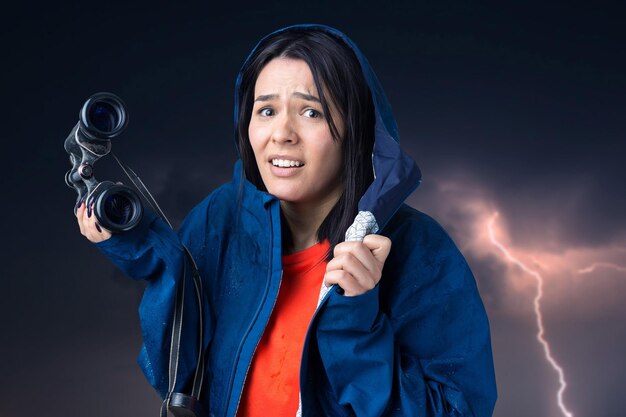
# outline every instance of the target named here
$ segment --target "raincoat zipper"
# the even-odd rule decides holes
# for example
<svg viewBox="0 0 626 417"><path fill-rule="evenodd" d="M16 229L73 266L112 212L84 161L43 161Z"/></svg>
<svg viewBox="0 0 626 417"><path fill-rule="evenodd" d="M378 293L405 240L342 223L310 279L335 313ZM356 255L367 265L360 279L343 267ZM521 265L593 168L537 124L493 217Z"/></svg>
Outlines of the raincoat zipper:
<svg viewBox="0 0 626 417"><path fill-rule="evenodd" d="M237 358L230 381L228 392L228 397L226 401L226 416L228 415L228 411L230 400L233 394L232 392L236 375L239 359L245 343L260 315L269 292L272 282L273 251L274 227L272 219L272 214L270 209L269 221L270 225L269 254L270 261L269 266L269 277L264 295L252 322L241 341L238 350ZM263 331L257 341L249 362L248 362L241 389L239 392L237 404L235 412L231 417L236 417L240 404L243 391L253 358L263 334ZM269 313L268 321L275 307L282 282L283 271L281 267L281 273L278 285L277 295L274 299L271 309Z"/></svg>
<svg viewBox="0 0 626 417"><path fill-rule="evenodd" d="M259 344L263 336L264 331L261 336L257 342L253 351L250 362L248 364L244 377L241 391L240 391L236 409L233 417L236 417L237 415L246 381L250 370L253 359ZM278 297L276 297L270 311L270 318L277 302ZM283 270L281 268L281 278L279 284L278 292L280 291L280 287L282 283ZM232 390L232 385L231 388Z"/></svg>

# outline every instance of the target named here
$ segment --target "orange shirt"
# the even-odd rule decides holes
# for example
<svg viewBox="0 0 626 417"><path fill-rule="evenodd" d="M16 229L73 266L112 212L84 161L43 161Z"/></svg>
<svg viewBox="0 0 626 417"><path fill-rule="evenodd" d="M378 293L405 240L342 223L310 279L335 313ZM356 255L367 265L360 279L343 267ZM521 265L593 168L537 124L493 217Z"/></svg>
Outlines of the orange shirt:
<svg viewBox="0 0 626 417"><path fill-rule="evenodd" d="M325 256L329 246L328 240L299 252L282 257L283 269L281 285L276 303L269 321L255 352L245 384L237 414L238 417L265 417L269 415L276 417L293 417L298 409L299 399L299 378L302 349L309 323L316 309L319 294L326 268Z"/></svg>

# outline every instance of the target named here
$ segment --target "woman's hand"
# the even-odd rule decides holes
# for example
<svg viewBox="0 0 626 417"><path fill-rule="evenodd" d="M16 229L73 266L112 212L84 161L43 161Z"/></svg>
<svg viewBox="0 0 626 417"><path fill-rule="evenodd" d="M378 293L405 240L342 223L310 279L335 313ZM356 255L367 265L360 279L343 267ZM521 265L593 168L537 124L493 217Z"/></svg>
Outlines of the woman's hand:
<svg viewBox="0 0 626 417"><path fill-rule="evenodd" d="M343 242L335 246L333 259L328 263L324 282L326 286L337 284L343 289L346 296L354 296L362 294L374 288L380 280L384 263L390 251L392 240L380 235L371 234L366 236L362 242L355 241Z"/></svg>
<svg viewBox="0 0 626 417"><path fill-rule="evenodd" d="M95 215L93 215L93 210L94 202L87 210L84 201L78 208L76 214L81 234L93 243L97 243L109 239L111 236L111 232L101 227L97 222Z"/></svg>

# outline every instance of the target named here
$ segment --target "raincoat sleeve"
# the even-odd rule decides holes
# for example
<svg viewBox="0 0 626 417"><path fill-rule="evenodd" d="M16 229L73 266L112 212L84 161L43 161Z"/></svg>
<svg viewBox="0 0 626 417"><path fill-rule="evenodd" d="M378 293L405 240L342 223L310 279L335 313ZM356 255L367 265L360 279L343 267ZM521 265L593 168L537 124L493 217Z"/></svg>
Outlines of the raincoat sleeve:
<svg viewBox="0 0 626 417"><path fill-rule="evenodd" d="M114 234L111 238L96 245L118 268L133 279L145 280L147 283L139 309L139 314L144 342L139 355L138 362L148 380L163 398L167 394L169 381L168 374L172 321L177 283L183 274L183 263L186 263L185 297L182 338L176 390L180 392L193 377L196 364L198 309L188 257L183 252L182 243L188 248L199 267L202 276L203 250L207 226L208 201L206 200L188 214L177 235L160 217L146 209L140 224L129 232ZM204 308L204 346L207 346L212 333L212 319L208 316L210 309Z"/></svg>
<svg viewBox="0 0 626 417"><path fill-rule="evenodd" d="M488 320L472 274L462 255L442 228L429 217L425 227L422 222L405 222L401 228L406 230L400 235L392 236L392 252L386 262L381 282L372 290L356 297L347 297L334 290L319 317L316 335L319 358L325 370L325 379L329 387L326 392L342 407L342 414L361 417L380 416L463 416L484 417L492 415L496 393Z"/></svg>

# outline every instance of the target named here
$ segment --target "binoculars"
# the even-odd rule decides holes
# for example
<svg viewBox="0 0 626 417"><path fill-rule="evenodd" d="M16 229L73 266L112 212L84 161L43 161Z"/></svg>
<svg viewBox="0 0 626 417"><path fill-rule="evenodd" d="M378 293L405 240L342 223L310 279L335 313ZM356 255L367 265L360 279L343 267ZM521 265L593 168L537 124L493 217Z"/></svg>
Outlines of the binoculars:
<svg viewBox="0 0 626 417"><path fill-rule="evenodd" d="M98 182L94 176L94 163L111 152L111 139L121 134L128 124L128 116L124 103L114 94L103 92L92 95L84 104L79 113L79 120L66 139L63 146L69 155L72 167L65 175L65 182L78 193L76 211L81 202L94 205L94 213L100 225L113 232L122 232L130 230L138 224L143 214L143 206L137 193L132 189L122 184L109 181ZM182 276L178 283L174 311L169 370L170 376L169 392L162 405L161 416L166 416L168 411L176 417L203 417L207 415L198 399L202 384L202 375L204 368L202 309L201 301L198 306L199 321L198 332L198 362L191 395L174 392L174 384L178 363L183 313L184 286L186 271L186 262L183 266ZM144 197L149 205L171 226L167 218L143 183L133 171L112 154L130 180ZM201 279L196 264L187 248L183 245L191 265L196 293L199 300L203 300Z"/></svg>
<svg viewBox="0 0 626 417"><path fill-rule="evenodd" d="M121 99L114 94L103 92L92 95L84 104L79 113L79 120L66 139L64 144L64 148L70 156L72 167L65 175L65 180L68 186L75 189L78 194L75 212L82 201L87 205L94 203L94 213L99 224L103 227L113 232L121 232L130 230L138 224L143 214L143 209L140 198L134 190L122 184L109 181L98 182L94 176L94 165L97 160L111 152L111 140L121 134L127 126L128 120L128 114L125 106Z"/></svg>

